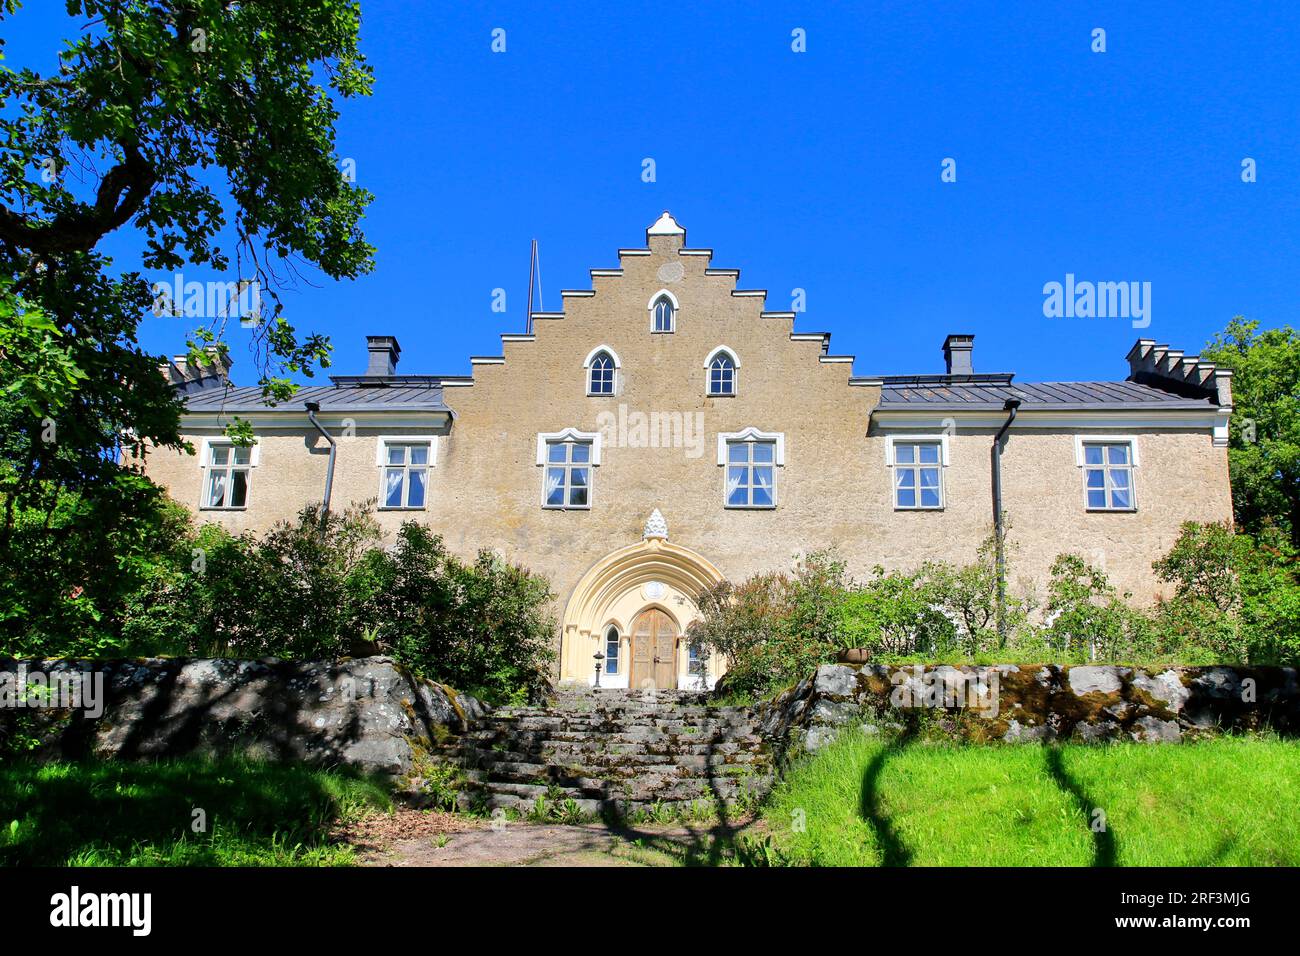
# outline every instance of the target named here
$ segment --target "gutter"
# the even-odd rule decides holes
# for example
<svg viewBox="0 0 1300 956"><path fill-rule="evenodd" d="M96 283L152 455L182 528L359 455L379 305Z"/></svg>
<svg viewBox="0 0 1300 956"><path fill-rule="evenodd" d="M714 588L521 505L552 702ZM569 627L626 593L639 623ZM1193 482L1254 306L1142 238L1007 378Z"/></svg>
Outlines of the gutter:
<svg viewBox="0 0 1300 956"><path fill-rule="evenodd" d="M995 436L991 448L992 503L994 515L997 589L996 601L997 630L1000 645L1006 645L1006 580L1005 531L1002 502L1001 459L1003 441L1016 418L1021 402L1019 398L1008 398L1002 407L1009 415Z"/></svg>
<svg viewBox="0 0 1300 956"><path fill-rule="evenodd" d="M333 478L335 467L337 447L335 440L318 421L316 414L320 407L318 402L307 402L305 406L308 420L325 439L330 447L322 508L323 513L329 513Z"/></svg>

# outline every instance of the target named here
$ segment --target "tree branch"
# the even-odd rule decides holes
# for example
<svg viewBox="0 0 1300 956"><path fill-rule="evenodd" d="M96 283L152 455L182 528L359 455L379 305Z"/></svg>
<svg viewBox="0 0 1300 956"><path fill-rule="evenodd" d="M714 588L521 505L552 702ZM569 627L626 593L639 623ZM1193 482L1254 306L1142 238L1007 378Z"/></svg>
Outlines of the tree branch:
<svg viewBox="0 0 1300 956"><path fill-rule="evenodd" d="M105 174L98 188L94 204L63 213L46 222L37 221L6 208L0 208L0 239L31 251L39 256L56 255L90 251L103 236L125 224L140 210L157 180L155 171L133 143L120 143L125 158Z"/></svg>

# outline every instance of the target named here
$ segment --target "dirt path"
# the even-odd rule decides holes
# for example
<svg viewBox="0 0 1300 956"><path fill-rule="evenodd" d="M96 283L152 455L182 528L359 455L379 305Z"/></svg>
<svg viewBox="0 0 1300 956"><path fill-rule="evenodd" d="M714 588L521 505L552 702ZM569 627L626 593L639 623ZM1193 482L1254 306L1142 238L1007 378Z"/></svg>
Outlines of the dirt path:
<svg viewBox="0 0 1300 956"><path fill-rule="evenodd" d="M752 827L752 821L738 821L728 830L704 825L650 826L611 828L603 824L567 825L479 820L458 815L400 809L395 814L372 818L352 830L347 836L357 846L361 864L373 866L675 866L693 863L706 865L720 862L721 845L731 836Z"/></svg>

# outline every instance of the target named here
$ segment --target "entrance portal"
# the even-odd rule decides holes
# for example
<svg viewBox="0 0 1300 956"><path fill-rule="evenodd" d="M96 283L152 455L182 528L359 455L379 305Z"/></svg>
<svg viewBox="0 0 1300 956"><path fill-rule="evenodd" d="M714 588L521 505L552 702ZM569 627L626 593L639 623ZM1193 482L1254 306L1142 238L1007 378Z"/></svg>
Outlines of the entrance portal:
<svg viewBox="0 0 1300 956"><path fill-rule="evenodd" d="M640 542L617 549L595 563L576 583L563 612L559 677L562 682L594 683L596 667L603 664L600 686L614 688L650 686L667 689L701 682L691 674L684 656L678 658L685 632L700 616L697 600L725 580L719 570L702 555L667 541L663 518L655 511ZM719 655L709 661L705 683L710 687L726 667Z"/></svg>
<svg viewBox="0 0 1300 956"><path fill-rule="evenodd" d="M650 608L639 614L633 625L631 637L632 659L630 677L630 688L672 689L676 687L676 673L677 629L670 616L658 608Z"/></svg>

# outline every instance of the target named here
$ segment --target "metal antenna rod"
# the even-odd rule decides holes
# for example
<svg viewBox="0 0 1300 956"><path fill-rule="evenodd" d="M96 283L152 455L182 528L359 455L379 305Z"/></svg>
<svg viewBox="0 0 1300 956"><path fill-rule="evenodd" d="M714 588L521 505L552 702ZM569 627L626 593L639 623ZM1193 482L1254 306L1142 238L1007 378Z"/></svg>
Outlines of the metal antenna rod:
<svg viewBox="0 0 1300 956"><path fill-rule="evenodd" d="M533 239L531 245L530 271L527 303L526 332L531 335L533 331L533 295L534 277L536 269L537 249L537 240Z"/></svg>

